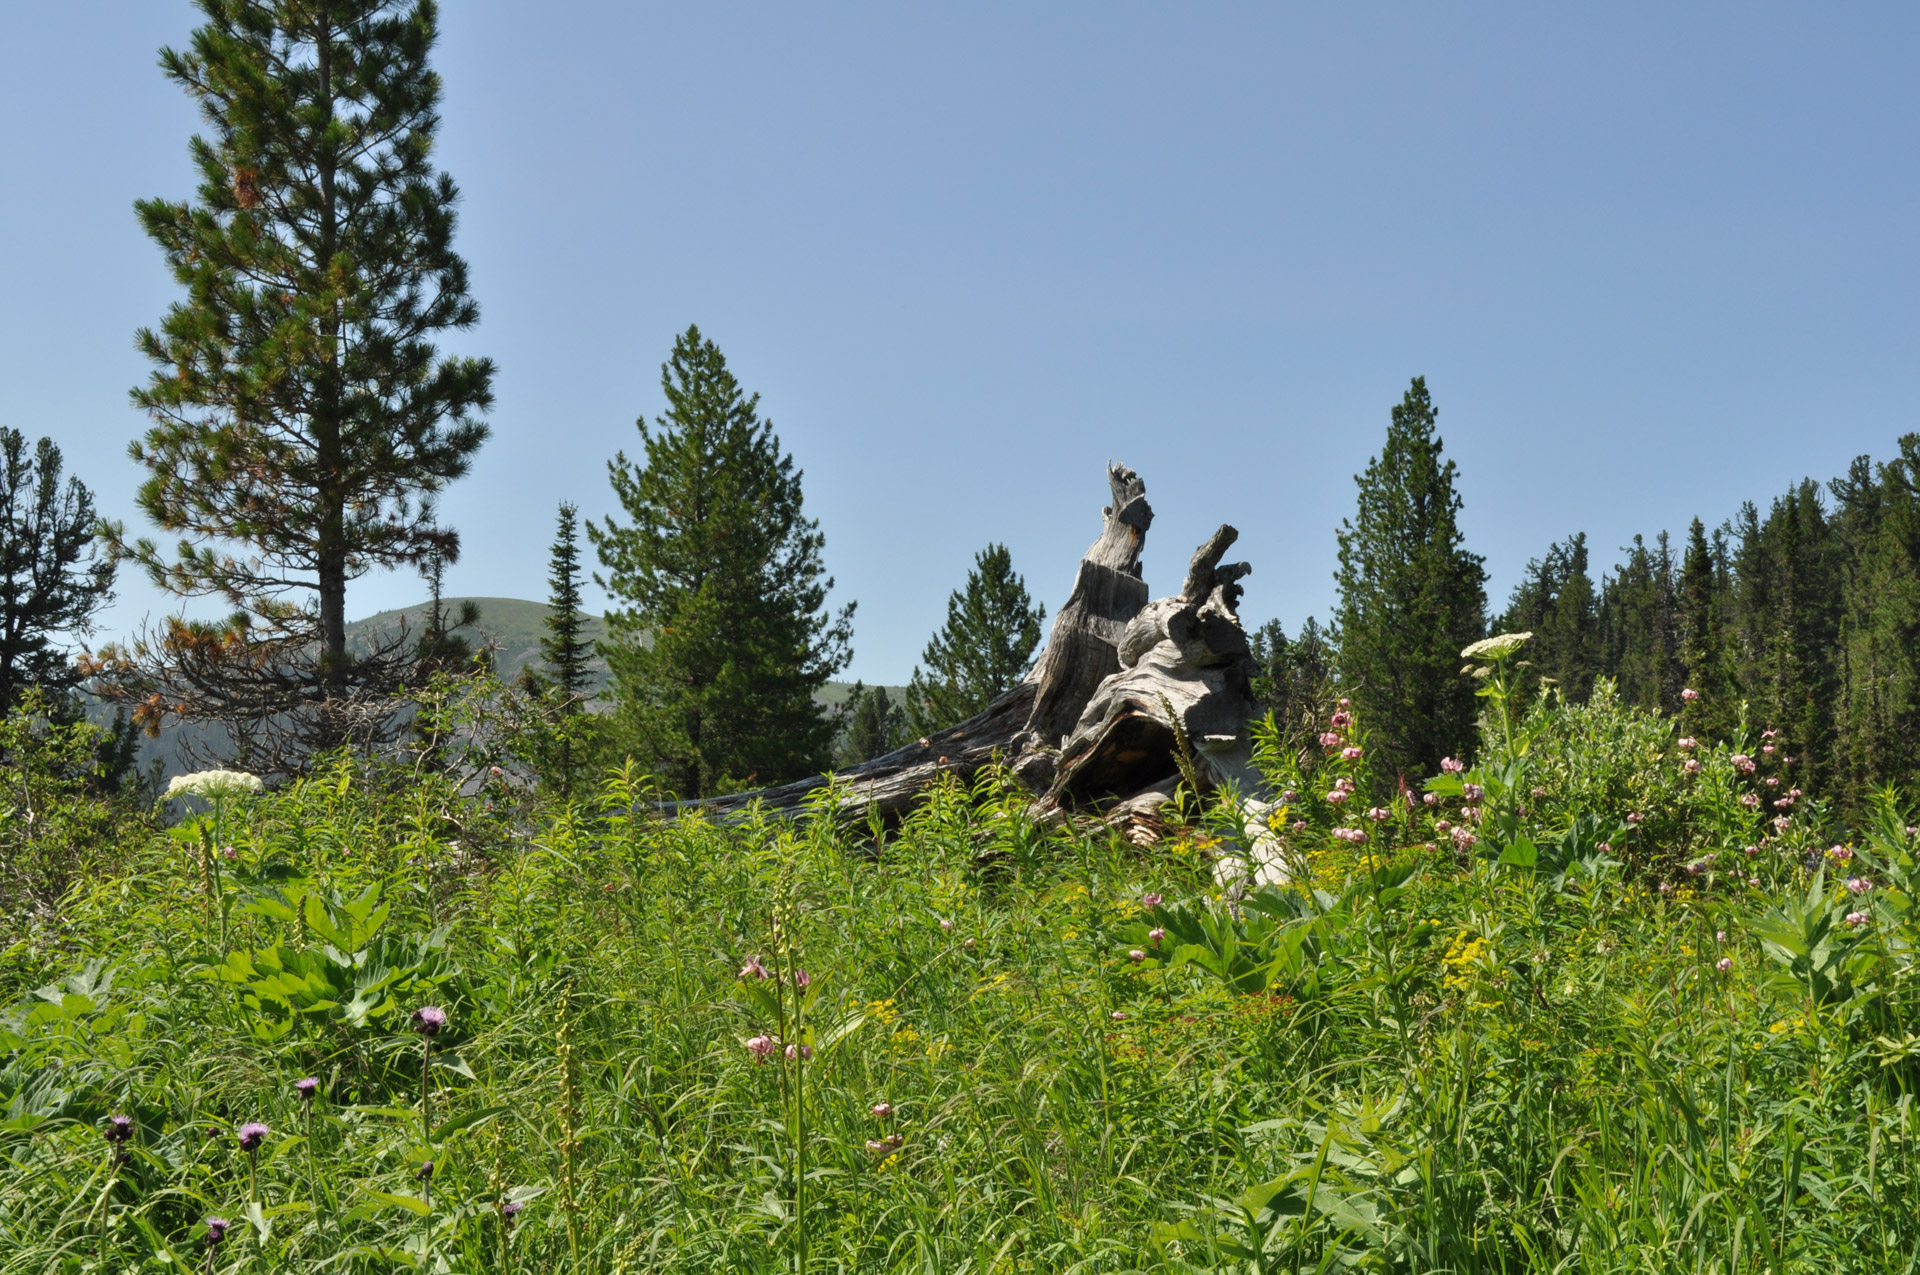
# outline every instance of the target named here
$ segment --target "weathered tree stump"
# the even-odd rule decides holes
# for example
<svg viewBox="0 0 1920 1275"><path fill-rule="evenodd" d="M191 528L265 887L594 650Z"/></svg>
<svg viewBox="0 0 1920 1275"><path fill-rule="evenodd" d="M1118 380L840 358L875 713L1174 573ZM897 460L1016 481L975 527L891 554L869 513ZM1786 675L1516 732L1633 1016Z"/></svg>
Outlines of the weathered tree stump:
<svg viewBox="0 0 1920 1275"><path fill-rule="evenodd" d="M1071 595L1057 614L1047 647L1026 679L969 720L836 775L849 813L901 818L925 788L947 774L969 783L989 764L1004 763L1036 796L1036 814L1061 817L1070 812L1104 815L1136 837L1153 830L1155 811L1170 798L1184 773L1204 789L1233 783L1244 793L1259 789L1248 730L1255 706L1250 687L1254 666L1236 608L1248 565L1219 563L1238 533L1225 525L1195 553L1182 593L1150 603L1139 559L1153 515L1140 477L1124 465L1108 465L1112 504L1103 509L1103 530L1082 559ZM828 780L820 774L779 787L671 805L670 810L700 809L720 817L738 816L756 803L771 814L797 810Z"/></svg>

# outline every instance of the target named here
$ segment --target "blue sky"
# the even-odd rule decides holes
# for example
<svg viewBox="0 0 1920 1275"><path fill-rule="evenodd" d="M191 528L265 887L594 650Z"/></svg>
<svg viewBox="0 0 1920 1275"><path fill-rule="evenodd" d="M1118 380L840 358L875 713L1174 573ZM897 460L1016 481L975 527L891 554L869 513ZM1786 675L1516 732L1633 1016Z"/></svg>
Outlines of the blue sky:
<svg viewBox="0 0 1920 1275"><path fill-rule="evenodd" d="M1056 609L1096 528L1107 458L1139 469L1158 513L1145 556L1150 586L1171 593L1194 546L1221 520L1241 528L1249 620L1325 615L1333 601L1334 529L1410 375L1426 375L1461 479L1469 547L1486 556L1498 600L1550 540L1585 529L1602 564L1627 540L1840 473L1855 454L1886 456L1917 422L1920 78L1911 73L1920 9L1893 5L734 5L450 0L437 62L448 88L439 159L464 190L461 238L484 319L450 344L498 360L494 438L442 507L466 539L452 592L541 597L555 502L610 512L604 464L661 405L657 372L676 332L695 321L717 341L797 459L841 600L859 599L853 676L903 681L977 548L1004 540L1037 596ZM184 42L195 11L173 0L8 1L0 9L0 424L54 437L108 514L139 524L127 443L145 427L126 395L146 375L131 333L159 318L175 292L130 210L136 197L190 195L193 108L155 69L158 45ZM419 578L407 572L350 587L354 615L418 600ZM122 631L169 603L130 578L104 628Z"/></svg>

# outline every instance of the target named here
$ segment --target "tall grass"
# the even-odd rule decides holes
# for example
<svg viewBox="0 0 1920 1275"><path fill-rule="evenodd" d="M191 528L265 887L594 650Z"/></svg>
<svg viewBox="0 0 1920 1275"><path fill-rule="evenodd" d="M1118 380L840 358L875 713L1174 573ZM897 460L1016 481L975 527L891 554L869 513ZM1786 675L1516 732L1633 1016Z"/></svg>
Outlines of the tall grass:
<svg viewBox="0 0 1920 1275"><path fill-rule="evenodd" d="M1894 802L1835 860L1803 802L1784 833L1739 797L1762 783L1731 745L1679 754L1665 725L1601 700L1583 718L1542 708L1478 766L1365 820L1333 793L1339 756L1266 760L1295 798L1274 820L1304 883L1255 893L1214 883L1214 857L1246 835L1228 809L1197 807L1166 842L1143 850L1094 827L1040 827L1000 781L935 790L907 824L879 838L826 797L798 822L659 820L632 776L615 776L592 806L561 809L343 766L228 813L235 860L220 864L227 937L207 924L195 826L125 834L111 861L67 894L56 927L15 928L0 973L0 1271L1000 1271L1894 1271L1915 1269L1920 1235L1913 1086L1920 1060L1907 894L1913 844ZM426 1004L446 1010L447 1028L423 1038L409 1016ZM269 1126L255 1163L235 1142L247 1121ZM102 1136L114 1112L135 1121L124 1147ZM234 1223L209 1247L206 1217Z"/></svg>

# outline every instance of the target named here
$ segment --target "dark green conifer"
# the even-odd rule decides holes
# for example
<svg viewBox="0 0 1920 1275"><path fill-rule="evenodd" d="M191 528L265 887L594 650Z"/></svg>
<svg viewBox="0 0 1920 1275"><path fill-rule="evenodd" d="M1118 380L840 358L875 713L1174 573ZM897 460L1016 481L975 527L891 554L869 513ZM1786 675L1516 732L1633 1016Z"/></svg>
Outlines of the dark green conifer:
<svg viewBox="0 0 1920 1275"><path fill-rule="evenodd" d="M991 543L977 554L964 588L949 595L946 624L930 640L923 653L924 670L916 666L908 688L907 711L913 730L922 735L956 724L979 712L1026 675L1043 632L1045 606L1034 604L1004 545Z"/></svg>
<svg viewBox="0 0 1920 1275"><path fill-rule="evenodd" d="M55 640L84 634L98 610L111 601L116 567L110 557L98 552L93 494L75 477L62 484L63 456L50 439L42 438L30 452L24 433L0 426L0 718L10 712L28 686L42 686L49 704L63 704L75 693L84 671Z"/></svg>
<svg viewBox="0 0 1920 1275"><path fill-rule="evenodd" d="M1485 635L1485 573L1480 556L1466 552L1458 521L1462 501L1455 488L1457 465L1443 458L1443 442L1435 430L1436 413L1423 378L1416 377L1392 416L1384 446L1357 478L1357 514L1339 530L1339 607L1337 628L1341 685L1354 700L1374 734L1376 766L1383 779L1401 775L1411 782L1435 771L1442 757L1471 747L1475 704L1472 684L1460 674L1462 648Z"/></svg>
<svg viewBox="0 0 1920 1275"><path fill-rule="evenodd" d="M868 688L857 681L842 712L845 724L835 761L841 767L853 766L893 751L906 741L908 730L906 714L900 706L893 703L885 687Z"/></svg>
<svg viewBox="0 0 1920 1275"><path fill-rule="evenodd" d="M197 101L209 130L189 146L200 177L197 201L142 200L138 217L188 296L137 341L155 371L133 398L155 423L131 453L150 472L137 497L148 518L180 541L173 556L149 539L117 542L162 587L182 596L216 596L238 610L226 624L176 624L116 665L131 695L222 720L240 737L292 715L307 718L302 747L337 742L370 718L336 702L383 695L407 676L411 645L350 651L346 640L346 584L367 571L455 559L459 536L436 519L436 493L465 473L488 431L476 417L492 403L490 361L440 353L437 337L478 321L464 262L453 249L457 188L431 161L442 87L427 61L438 31L434 0L197 0L206 17L185 51L162 50L163 71Z"/></svg>
<svg viewBox="0 0 1920 1275"><path fill-rule="evenodd" d="M830 617L825 602L832 585L820 562L824 538L802 511L801 475L734 376L717 346L692 326L677 339L661 377L668 408L652 428L638 420L644 460L636 465L622 452L608 465L612 485L628 521L587 525L606 574L593 577L619 604L607 614L608 639L600 645L613 674L616 747L644 763L681 797L700 797L739 786L775 784L824 770L830 761L835 726L813 696L848 659L853 605Z"/></svg>

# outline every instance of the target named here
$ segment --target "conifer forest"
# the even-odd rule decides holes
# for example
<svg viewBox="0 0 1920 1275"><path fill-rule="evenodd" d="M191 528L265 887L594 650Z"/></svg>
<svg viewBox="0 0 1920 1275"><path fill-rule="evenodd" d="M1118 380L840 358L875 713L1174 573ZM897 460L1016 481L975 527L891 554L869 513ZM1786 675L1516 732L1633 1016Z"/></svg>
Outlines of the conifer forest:
<svg viewBox="0 0 1920 1275"><path fill-rule="evenodd" d="M132 210L174 299L139 331L128 463L0 427L0 1275L105 1272L841 1273L1916 1272L1920 1250L1920 432L1720 508L1677 508L1616 552L1574 525L1550 545L1470 545L1463 491L1475 458L1447 445L1444 381L1384 383L1343 520L1306 548L1239 532L1255 487L1218 482L1197 550L1167 529L1174 451L1076 455L1054 489L1089 545L1078 561L1015 561L1011 530L988 529L895 685L851 681L857 622L804 473L721 330L687 322L663 349L632 435L525 535L548 546L539 627L513 650L489 636L489 601L447 596L463 543L442 502L507 424L490 420L499 380L441 151L440 7L431 0L199 0L157 70L199 113L175 185ZM1284 626L1247 573L1307 552L1337 563L1328 613ZM129 580L160 590L172 609L109 633L96 620ZM417 576L423 606L365 623L367 580ZM98 495L111 463L139 471L129 508ZM1490 561L1520 583L1495 598Z"/></svg>

